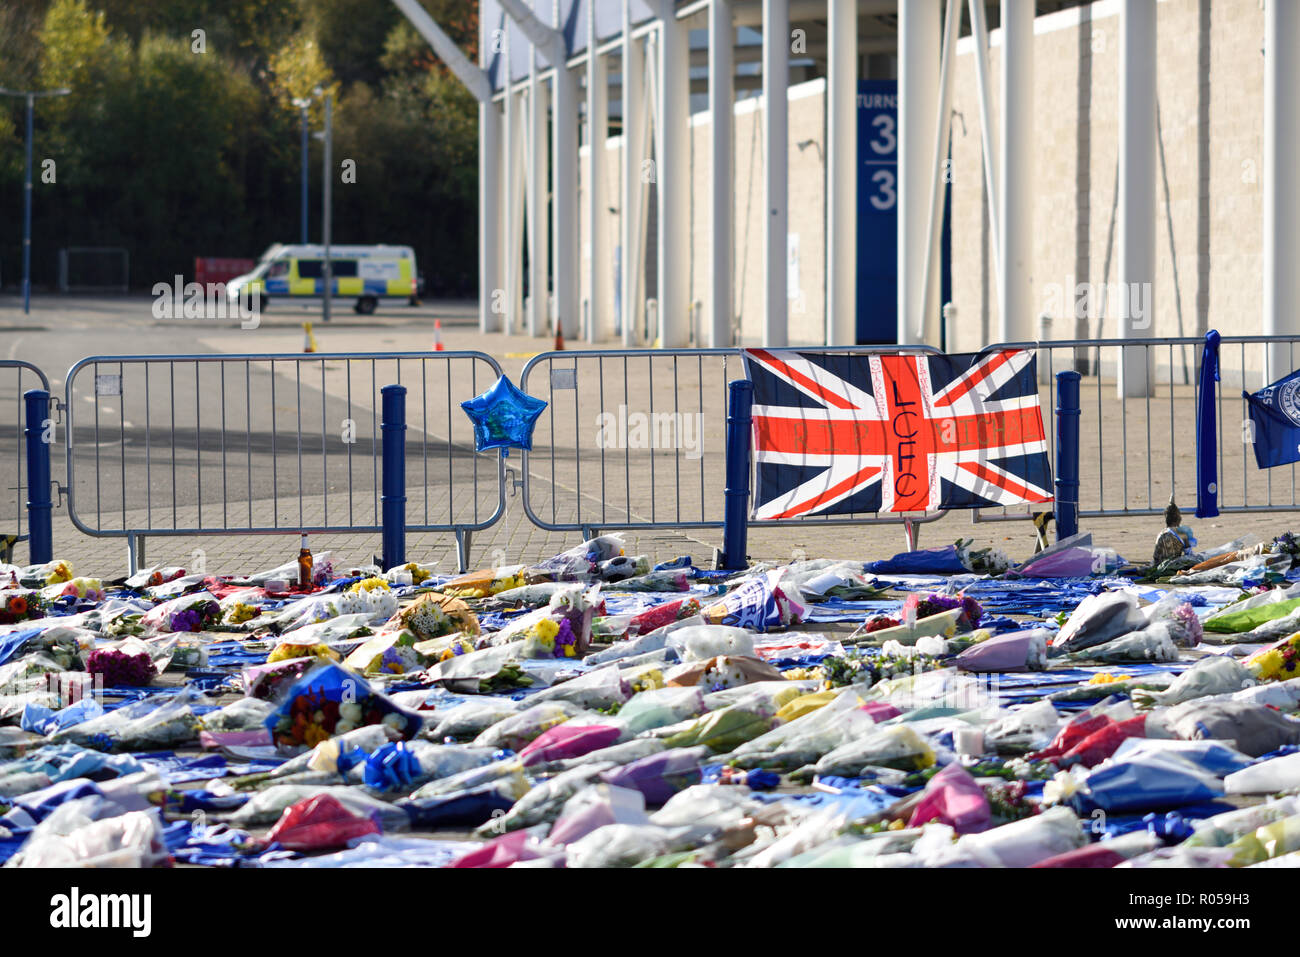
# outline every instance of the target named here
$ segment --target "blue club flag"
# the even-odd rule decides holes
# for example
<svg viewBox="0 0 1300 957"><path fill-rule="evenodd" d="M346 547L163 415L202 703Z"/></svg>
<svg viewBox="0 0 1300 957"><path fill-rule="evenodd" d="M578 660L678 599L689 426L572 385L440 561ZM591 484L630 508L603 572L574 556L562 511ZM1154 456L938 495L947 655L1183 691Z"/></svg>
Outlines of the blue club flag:
<svg viewBox="0 0 1300 957"><path fill-rule="evenodd" d="M1197 394L1197 506L1195 514L1199 519L1220 515L1217 504L1217 427L1215 383L1219 381L1219 362L1220 334L1213 329L1206 333Z"/></svg>
<svg viewBox="0 0 1300 957"><path fill-rule="evenodd" d="M1262 469L1300 462L1300 371L1297 371L1253 394L1241 393L1247 403L1253 431L1253 446L1258 467Z"/></svg>

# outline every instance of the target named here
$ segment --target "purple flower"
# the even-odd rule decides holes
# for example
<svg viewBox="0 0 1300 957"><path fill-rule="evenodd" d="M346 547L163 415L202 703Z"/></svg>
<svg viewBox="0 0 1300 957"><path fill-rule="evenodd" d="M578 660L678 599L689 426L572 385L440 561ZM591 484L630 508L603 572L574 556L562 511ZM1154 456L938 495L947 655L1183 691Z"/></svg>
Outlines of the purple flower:
<svg viewBox="0 0 1300 957"><path fill-rule="evenodd" d="M147 653L128 655L118 649L104 650L93 650L87 658L86 666L87 672L102 674L107 687L143 686L151 683L156 672L152 661Z"/></svg>
<svg viewBox="0 0 1300 957"><path fill-rule="evenodd" d="M170 624L172 632L193 632L199 630L200 622L199 612L194 608L189 608L172 614Z"/></svg>
<svg viewBox="0 0 1300 957"><path fill-rule="evenodd" d="M565 657L564 648L576 644L576 639L573 633L570 621L566 618L561 620L557 634L555 638L555 657Z"/></svg>

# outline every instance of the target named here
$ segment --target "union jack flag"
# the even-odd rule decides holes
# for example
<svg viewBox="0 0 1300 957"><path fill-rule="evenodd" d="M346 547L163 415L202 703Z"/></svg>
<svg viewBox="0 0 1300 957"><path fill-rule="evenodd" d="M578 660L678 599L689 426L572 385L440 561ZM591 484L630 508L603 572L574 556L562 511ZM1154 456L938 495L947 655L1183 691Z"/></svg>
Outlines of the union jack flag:
<svg viewBox="0 0 1300 957"><path fill-rule="evenodd" d="M749 349L744 357L754 388L753 434L757 476L752 518L760 520L852 513L934 511L947 508L977 508L1052 501L1051 474L1036 378L1036 359L1028 350L1007 350L977 355L855 355Z"/></svg>

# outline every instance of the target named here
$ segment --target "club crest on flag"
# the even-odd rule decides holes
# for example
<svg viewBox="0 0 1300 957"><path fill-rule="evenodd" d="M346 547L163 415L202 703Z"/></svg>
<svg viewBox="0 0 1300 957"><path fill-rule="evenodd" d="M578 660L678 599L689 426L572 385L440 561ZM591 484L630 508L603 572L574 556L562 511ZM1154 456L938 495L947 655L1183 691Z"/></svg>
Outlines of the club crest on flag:
<svg viewBox="0 0 1300 957"><path fill-rule="evenodd" d="M891 354L844 354L746 349L746 368L754 384L753 443L757 473L752 518L762 520L842 514L915 512L1052 502L1051 477L1033 353L1023 349L966 355Z"/></svg>

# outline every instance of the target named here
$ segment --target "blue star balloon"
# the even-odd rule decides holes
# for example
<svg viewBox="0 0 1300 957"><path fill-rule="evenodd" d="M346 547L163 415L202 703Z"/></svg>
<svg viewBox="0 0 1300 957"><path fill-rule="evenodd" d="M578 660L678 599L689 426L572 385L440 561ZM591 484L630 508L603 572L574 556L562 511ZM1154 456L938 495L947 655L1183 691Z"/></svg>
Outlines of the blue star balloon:
<svg viewBox="0 0 1300 957"><path fill-rule="evenodd" d="M460 404L474 424L476 450L480 452L494 448L531 450L533 429L536 421L546 407L548 402L524 394L503 374L489 390Z"/></svg>

